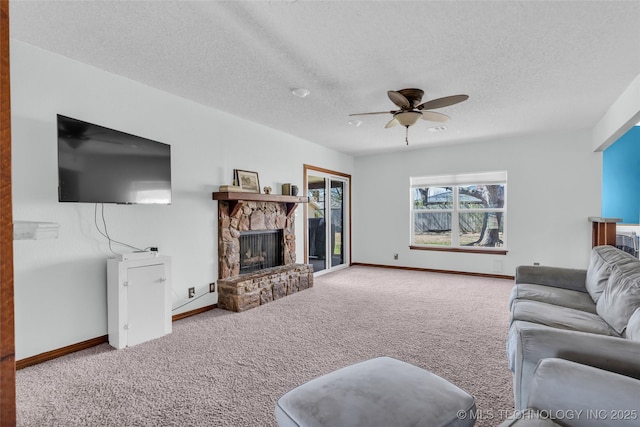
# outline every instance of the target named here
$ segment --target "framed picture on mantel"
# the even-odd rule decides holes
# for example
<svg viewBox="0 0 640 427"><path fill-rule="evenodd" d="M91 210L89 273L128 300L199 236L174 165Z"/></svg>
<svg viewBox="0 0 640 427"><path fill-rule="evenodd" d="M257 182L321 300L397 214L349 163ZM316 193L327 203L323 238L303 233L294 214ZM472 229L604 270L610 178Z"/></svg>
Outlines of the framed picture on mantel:
<svg viewBox="0 0 640 427"><path fill-rule="evenodd" d="M242 189L243 192L260 193L259 177L257 172L246 171L237 169L234 169L235 178L238 186Z"/></svg>

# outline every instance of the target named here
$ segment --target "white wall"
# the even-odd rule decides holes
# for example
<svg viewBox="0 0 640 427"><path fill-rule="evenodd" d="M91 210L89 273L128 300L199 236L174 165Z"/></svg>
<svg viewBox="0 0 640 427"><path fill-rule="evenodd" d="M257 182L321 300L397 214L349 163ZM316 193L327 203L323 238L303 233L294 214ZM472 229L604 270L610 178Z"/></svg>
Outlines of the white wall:
<svg viewBox="0 0 640 427"><path fill-rule="evenodd" d="M139 247L156 246L173 260L173 308L188 302L187 289L195 286L197 296L208 293L208 284L217 280L217 202L211 201L211 194L220 184L231 184L233 168L258 171L261 186L270 185L277 194L283 181L303 185L303 163L353 174L353 158L298 138L235 117L17 41L11 42L13 162L13 219L60 223L59 239L14 242L16 358L20 359L107 334L106 277L106 259L112 255L104 238L98 234L94 225L94 205L57 202L57 143L56 114L61 114L169 144L172 149L173 202L171 206L104 205L111 237ZM194 301L173 314L216 303L218 294L211 294ZM297 213L297 240L303 242L302 211ZM303 247L299 243L297 257L303 259ZM129 252L127 248L115 246L116 251Z"/></svg>
<svg viewBox="0 0 640 427"><path fill-rule="evenodd" d="M549 265L583 268L587 265L591 243L591 229L587 216L600 216L601 184L601 153L592 152L590 133L586 132L578 134L550 135L528 138L514 138L470 144L465 144L356 158L353 203L353 262L357 262L493 274L514 275L516 265L538 263ZM507 256L410 250L410 204L409 177L416 176L481 172L484 171L508 171L507 196ZM393 253L399 253L399 260L393 261Z"/></svg>

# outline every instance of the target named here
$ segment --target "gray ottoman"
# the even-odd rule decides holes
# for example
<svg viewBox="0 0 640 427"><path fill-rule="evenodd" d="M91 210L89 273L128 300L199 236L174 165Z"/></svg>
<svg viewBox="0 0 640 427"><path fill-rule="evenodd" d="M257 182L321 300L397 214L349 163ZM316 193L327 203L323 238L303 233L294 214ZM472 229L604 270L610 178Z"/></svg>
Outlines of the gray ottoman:
<svg viewBox="0 0 640 427"><path fill-rule="evenodd" d="M312 380L284 394L276 403L275 416L280 427L362 427L473 426L475 422L475 398L442 378L416 366L388 357L380 357L346 367Z"/></svg>

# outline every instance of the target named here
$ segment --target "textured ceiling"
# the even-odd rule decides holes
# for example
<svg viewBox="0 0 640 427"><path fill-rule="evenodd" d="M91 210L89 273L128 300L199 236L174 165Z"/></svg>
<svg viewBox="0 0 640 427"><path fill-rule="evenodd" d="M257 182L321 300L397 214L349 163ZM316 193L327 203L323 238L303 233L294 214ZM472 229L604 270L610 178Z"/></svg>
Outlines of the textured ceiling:
<svg viewBox="0 0 640 427"><path fill-rule="evenodd" d="M383 129L391 115L364 116L361 127L349 126L349 113L395 110L385 92L414 86L425 90L425 100L462 93L471 96L467 102L436 110L452 117L443 133L428 130L441 124L423 121L410 128L408 149L551 131L590 129L640 72L640 1L242 1L15 1L10 2L11 34L13 38L279 130L352 155L407 149L402 127ZM306 99L295 98L290 91L299 86L312 91Z"/></svg>

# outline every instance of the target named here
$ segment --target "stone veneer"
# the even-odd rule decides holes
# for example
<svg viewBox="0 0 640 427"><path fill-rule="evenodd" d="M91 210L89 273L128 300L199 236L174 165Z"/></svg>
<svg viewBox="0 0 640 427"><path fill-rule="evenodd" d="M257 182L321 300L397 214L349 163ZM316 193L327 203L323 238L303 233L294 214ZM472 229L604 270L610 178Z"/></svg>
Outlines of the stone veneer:
<svg viewBox="0 0 640 427"><path fill-rule="evenodd" d="M307 288L313 286L313 266L304 264L296 264L295 220L294 209L287 216L287 207L285 203L266 201L246 201L238 202L219 200L218 208L219 218L219 251L218 307L234 311L243 311ZM244 231L283 229L283 266L275 267L239 276L240 268L240 234Z"/></svg>
<svg viewBox="0 0 640 427"><path fill-rule="evenodd" d="M241 312L297 292L313 286L313 265L301 264L291 264L291 265L268 268L257 272L226 279L219 279L218 284L218 307L237 312Z"/></svg>

